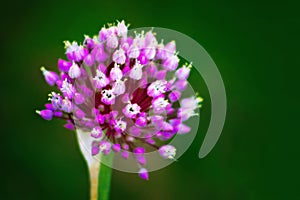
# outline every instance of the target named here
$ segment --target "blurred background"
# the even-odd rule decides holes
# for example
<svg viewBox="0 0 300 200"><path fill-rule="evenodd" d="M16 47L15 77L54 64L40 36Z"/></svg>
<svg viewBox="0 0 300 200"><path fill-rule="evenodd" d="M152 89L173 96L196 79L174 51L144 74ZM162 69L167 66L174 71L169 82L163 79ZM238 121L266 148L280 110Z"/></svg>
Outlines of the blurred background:
<svg viewBox="0 0 300 200"><path fill-rule="evenodd" d="M33 1L18 0L14 1L2 1L1 6L1 139L0 153L1 157L1 199L88 199L89 195L88 174L77 144L74 133L62 128L63 122L56 120L47 123L33 112L43 107L51 88L46 85L39 69L42 64L52 70L57 70L57 59L64 55L63 40L73 40L82 41L84 34L95 35L105 23L123 19L131 24L131 28L151 26L173 29L188 35L200 43L212 57L221 72L227 92L228 107L226 123L222 134L217 144L211 153L203 159L198 158L199 149L209 124L210 111L209 96L205 85L200 76L192 74L190 81L205 100L201 112L201 122L197 137L187 152L175 163L161 170L151 173L149 182L141 180L137 175L114 171L112 180L111 199L141 199L145 200L160 199L180 200L185 199L223 199L227 200L242 199L300 199L299 184L299 141L300 137L299 124L299 44L300 25L299 4L295 1L194 1L190 0L174 1L90 1Z"/></svg>

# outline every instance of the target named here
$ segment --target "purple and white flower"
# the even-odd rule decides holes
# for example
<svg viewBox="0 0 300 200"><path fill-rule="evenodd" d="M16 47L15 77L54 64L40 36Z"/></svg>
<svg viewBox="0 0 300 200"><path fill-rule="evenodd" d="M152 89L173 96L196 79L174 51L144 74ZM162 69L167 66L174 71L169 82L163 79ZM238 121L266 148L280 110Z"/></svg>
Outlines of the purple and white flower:
<svg viewBox="0 0 300 200"><path fill-rule="evenodd" d="M74 42L65 41L67 59L58 59L58 66L60 76L55 72L49 71L42 67L41 69L47 83L52 86L56 85L59 92L50 92L49 97L49 103L45 105L45 109L36 112L47 121L57 117L66 121L65 128L72 130L76 129L86 132L91 140L89 154L93 156L100 155L107 155L113 153L118 153L127 160L131 152L140 168L138 174L143 179L148 180L149 176L147 168L147 153L153 150L157 151L162 158L175 160L176 152L176 147L169 144L163 145L162 141L169 140L177 134L181 135L190 132L190 127L183 123L191 117L197 115L197 109L201 106L202 98L193 96L183 99L183 93L188 84L188 78L193 64L181 65L176 50L176 42L172 41L164 45L162 40L159 44L156 38L156 34L152 31L136 33L134 37L128 35L128 26L122 21L114 25L101 29L98 36L91 38L86 35L82 44Z"/></svg>

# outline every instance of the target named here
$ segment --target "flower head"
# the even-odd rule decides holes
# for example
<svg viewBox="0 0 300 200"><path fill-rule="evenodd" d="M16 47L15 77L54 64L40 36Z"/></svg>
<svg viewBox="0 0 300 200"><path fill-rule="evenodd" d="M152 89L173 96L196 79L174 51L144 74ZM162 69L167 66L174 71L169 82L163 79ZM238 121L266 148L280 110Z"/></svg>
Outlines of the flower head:
<svg viewBox="0 0 300 200"><path fill-rule="evenodd" d="M58 66L60 77L54 72L48 71L42 68L43 73L48 84L52 85L56 84L61 93L53 92L48 96L51 103L47 104L46 109L38 112L44 119L50 120L54 117L66 120L65 127L71 130L77 128L85 131L92 140L90 154L94 156L100 154L107 155L111 153L120 153L123 158L127 159L131 151L140 169L139 176L147 181L149 177L146 167L147 163L147 153L156 150L162 158L174 160L176 155L176 147L171 145L162 145L162 141L170 140L175 134L187 134L191 128L182 122L197 114L196 111L200 106L202 99L198 97L181 98L183 92L187 86L187 81L192 65L185 64L179 67L179 58L177 54L175 40L165 44L157 42L156 35L153 31L136 33L134 37L128 36L128 27L123 20L115 26L103 27L100 31L98 37L91 38L86 35L82 46L76 42L65 42L67 60L59 59Z"/></svg>

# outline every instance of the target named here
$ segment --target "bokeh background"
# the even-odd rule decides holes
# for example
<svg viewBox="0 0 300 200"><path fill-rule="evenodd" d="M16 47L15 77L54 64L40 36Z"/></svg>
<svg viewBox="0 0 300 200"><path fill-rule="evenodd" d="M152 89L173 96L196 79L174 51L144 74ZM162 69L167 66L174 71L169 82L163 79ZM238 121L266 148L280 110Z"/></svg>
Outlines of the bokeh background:
<svg viewBox="0 0 300 200"><path fill-rule="evenodd" d="M57 69L57 58L63 56L64 52L62 41L67 39L81 41L84 34L96 35L103 24L124 19L134 28L147 26L162 27L176 30L190 36L200 43L209 53L219 68L226 87L228 102L227 120L220 139L211 153L203 159L198 158L199 149L209 122L210 112L209 96L204 83L196 74L192 74L191 81L195 88L205 99L201 113L200 127L197 138L187 152L175 163L168 167L150 174L150 182L143 181L137 175L114 171L112 180L111 199L149 200L156 199L186 200L203 199L216 200L253 199L300 199L299 187L299 133L299 45L300 25L299 4L295 1L214 1L175 1L96 1L92 0L84 1L34 1L17 0L1 2L1 142L0 150L1 162L1 186L0 199L80 199L89 199L88 174L73 133L62 128L62 122L57 120L50 122L44 121L33 112L42 107L51 89L45 84L39 69L42 64L53 70Z"/></svg>

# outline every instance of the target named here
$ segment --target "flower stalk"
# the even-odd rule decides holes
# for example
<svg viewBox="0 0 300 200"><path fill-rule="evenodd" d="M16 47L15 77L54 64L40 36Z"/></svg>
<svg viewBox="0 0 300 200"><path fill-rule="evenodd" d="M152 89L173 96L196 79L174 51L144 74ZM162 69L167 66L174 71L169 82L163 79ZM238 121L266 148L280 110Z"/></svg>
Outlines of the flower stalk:
<svg viewBox="0 0 300 200"><path fill-rule="evenodd" d="M99 185L98 178L100 170L100 164L99 162L95 162L90 166L88 166L89 171L90 183L90 200L98 200L98 189Z"/></svg>
<svg viewBox="0 0 300 200"><path fill-rule="evenodd" d="M95 155L97 156L92 156L89 149L90 149L89 145L91 144L91 140L89 136L86 132L79 129L77 131L77 137L80 149L85 160L88 168L90 183L90 200L106 200L109 198L110 186L111 176L112 172L112 168L107 166L99 161L102 159L107 165L111 165L113 160L113 153L108 156L103 156L102 158L101 154Z"/></svg>

